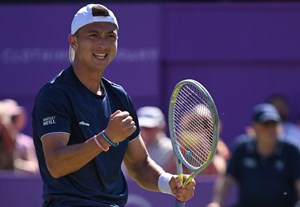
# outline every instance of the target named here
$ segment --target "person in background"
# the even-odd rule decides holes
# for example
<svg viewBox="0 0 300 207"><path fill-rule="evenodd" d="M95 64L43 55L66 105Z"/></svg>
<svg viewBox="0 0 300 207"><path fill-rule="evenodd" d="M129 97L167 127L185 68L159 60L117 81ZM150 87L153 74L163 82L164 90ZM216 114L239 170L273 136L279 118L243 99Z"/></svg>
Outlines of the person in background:
<svg viewBox="0 0 300 207"><path fill-rule="evenodd" d="M227 161L229 159L230 155L230 151L224 141L219 137L217 147L213 158L210 164L202 171L201 171L200 175L212 175L214 176L219 175L224 173L226 169ZM188 113L184 116L182 117L182 121L181 125L185 132L190 133L194 133L194 129L190 126L202 126L205 132L207 126L210 126L211 119L207 115L210 114L209 110L207 109L208 112L204 117L203 113L199 113L205 108L207 107L202 104L198 104L200 105L196 105L192 110L192 113ZM192 171L186 167L184 165L183 169L183 173L191 173ZM219 121L219 136L222 130L222 124L220 118ZM199 138L203 137L200 132L194 136L196 136ZM201 148L203 143L199 143L200 146L201 144L200 150Z"/></svg>
<svg viewBox="0 0 300 207"><path fill-rule="evenodd" d="M6 142L8 142L10 147L6 147L7 159L10 167L6 169L13 170L17 172L38 174L38 164L36 156L35 149L32 137L27 135L22 132L27 122L27 115L24 107L20 106L15 100L11 99L5 99L0 102L0 115L2 118L2 127L3 131L7 138Z"/></svg>
<svg viewBox="0 0 300 207"><path fill-rule="evenodd" d="M41 88L36 97L32 114L33 136L43 182L43 191L44 207L72 207L76 206L95 207L125 207L128 197L128 186L122 170L122 163L124 163L130 177L141 187L150 191L159 192L170 194L180 201L187 201L193 197L195 189L195 180L183 187L178 176L168 173L152 160L148 153L142 138L134 105L131 98L123 87L105 78L104 73L117 54L119 25L117 19L112 11L103 5L99 4L88 4L77 11L71 24L71 32L69 36L71 64L54 78L51 82L47 83ZM186 180L188 175L183 175Z"/></svg>
<svg viewBox="0 0 300 207"><path fill-rule="evenodd" d="M4 115L3 105L1 101L0 102L0 169L1 171L6 170L14 170L14 146L15 144L12 137L7 128L7 123L5 119L6 119Z"/></svg>
<svg viewBox="0 0 300 207"><path fill-rule="evenodd" d="M290 104L287 97L285 95L281 94L273 94L268 98L268 102L275 106L276 110L277 109L282 121L282 128L283 138L287 141L292 143L296 145L300 151L300 130L297 125L297 124L291 121L290 118L290 112L291 114L290 108Z"/></svg>
<svg viewBox="0 0 300 207"><path fill-rule="evenodd" d="M137 109L137 114L139 122L141 129L141 134L145 143L147 149L151 158L155 161L164 169L169 172L176 173L176 167L175 162L176 164L175 156L173 152L172 145L170 138L166 134L165 129L166 131L166 124L165 117L162 111L158 107L152 106L145 106Z"/></svg>
<svg viewBox="0 0 300 207"><path fill-rule="evenodd" d="M228 147L221 137L219 137L219 138L216 151L213 158L211 162L201 173L201 175L207 175L218 176L224 174L226 170L227 164L228 159L229 161L230 155L230 151ZM222 120L219 120L219 124L220 132L219 136L220 136L222 129L223 125L221 121Z"/></svg>
<svg viewBox="0 0 300 207"><path fill-rule="evenodd" d="M216 152L211 165L212 167L213 165L216 170L214 172L216 173L212 173L210 174L217 175L224 174L227 166L227 163L231 155L230 150L226 143L223 140L221 136L223 128L223 124L221 120L219 118L219 131L220 129L219 139Z"/></svg>
<svg viewBox="0 0 300 207"><path fill-rule="evenodd" d="M255 135L255 139L246 139L235 146L226 171L226 174L220 177L216 183L215 189L212 201L207 207L220 207L225 200L227 192L229 192L233 184L237 182L239 191L238 196L238 202L237 207L293 207L299 205L300 195L300 151L293 145L280 139L280 129L281 119L276 109L273 105L266 103L255 105L253 110L252 119L252 125Z"/></svg>

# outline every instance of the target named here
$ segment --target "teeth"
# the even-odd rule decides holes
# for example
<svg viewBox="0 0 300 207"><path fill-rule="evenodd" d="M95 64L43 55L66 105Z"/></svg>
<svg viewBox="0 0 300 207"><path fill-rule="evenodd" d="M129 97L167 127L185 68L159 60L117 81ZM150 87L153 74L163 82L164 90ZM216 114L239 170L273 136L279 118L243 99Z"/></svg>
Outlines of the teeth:
<svg viewBox="0 0 300 207"><path fill-rule="evenodd" d="M106 54L104 53L100 53L102 54L95 54L96 57L101 58L107 57L106 56Z"/></svg>

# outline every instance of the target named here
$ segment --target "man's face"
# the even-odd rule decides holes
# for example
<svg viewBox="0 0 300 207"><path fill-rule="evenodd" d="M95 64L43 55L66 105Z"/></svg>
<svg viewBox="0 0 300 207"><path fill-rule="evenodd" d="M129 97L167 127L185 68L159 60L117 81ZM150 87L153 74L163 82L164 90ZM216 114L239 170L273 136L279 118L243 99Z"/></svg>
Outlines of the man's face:
<svg viewBox="0 0 300 207"><path fill-rule="evenodd" d="M254 128L257 139L259 139L269 141L273 141L277 140L278 137L280 133L280 126L277 122L273 121L266 121L268 122L258 123L254 123Z"/></svg>
<svg viewBox="0 0 300 207"><path fill-rule="evenodd" d="M80 63L92 68L100 69L104 70L114 58L117 52L117 47L118 39L117 28L114 24L106 22L96 22L87 25L79 29L73 37L75 42L73 49L75 50L75 61L79 60Z"/></svg>
<svg viewBox="0 0 300 207"><path fill-rule="evenodd" d="M150 145L152 143L156 142L157 136L157 135L160 131L160 128L158 127L151 127L153 128L145 127L141 127L141 134L146 145Z"/></svg>

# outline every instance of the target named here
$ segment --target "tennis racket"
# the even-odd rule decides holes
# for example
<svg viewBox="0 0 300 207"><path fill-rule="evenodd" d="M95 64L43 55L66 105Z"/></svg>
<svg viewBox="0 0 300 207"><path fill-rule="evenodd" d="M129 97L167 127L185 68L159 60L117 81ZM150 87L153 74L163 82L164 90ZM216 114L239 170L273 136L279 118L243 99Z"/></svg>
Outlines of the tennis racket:
<svg viewBox="0 0 300 207"><path fill-rule="evenodd" d="M193 179L203 170L209 165L213 157L217 147L219 135L219 122L217 110L214 102L211 96L204 86L192 79L187 79L179 82L175 87L172 93L169 106L168 120L169 126L170 136L174 153L177 158L176 165L177 169L177 173L182 182L182 185L185 185ZM187 179L183 181L183 164L191 173ZM185 203L176 200L176 207L184 207Z"/></svg>

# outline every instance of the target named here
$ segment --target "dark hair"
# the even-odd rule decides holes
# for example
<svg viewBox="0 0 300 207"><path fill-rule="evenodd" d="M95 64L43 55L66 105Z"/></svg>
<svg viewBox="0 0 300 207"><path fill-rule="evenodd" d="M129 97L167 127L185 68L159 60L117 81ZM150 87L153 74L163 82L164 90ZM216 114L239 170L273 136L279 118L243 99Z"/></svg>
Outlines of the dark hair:
<svg viewBox="0 0 300 207"><path fill-rule="evenodd" d="M271 94L267 99L268 102L275 106L283 121L287 121L289 119L290 111L290 104L287 96L283 94L277 93L273 93L275 94Z"/></svg>
<svg viewBox="0 0 300 207"><path fill-rule="evenodd" d="M95 16L110 16L108 10L102 6L100 5L94 5L92 8L92 15ZM74 35L77 37L79 37L79 35L78 30L77 30Z"/></svg>
<svg viewBox="0 0 300 207"><path fill-rule="evenodd" d="M92 8L92 12L93 16L110 16L108 10L100 5L94 5Z"/></svg>

